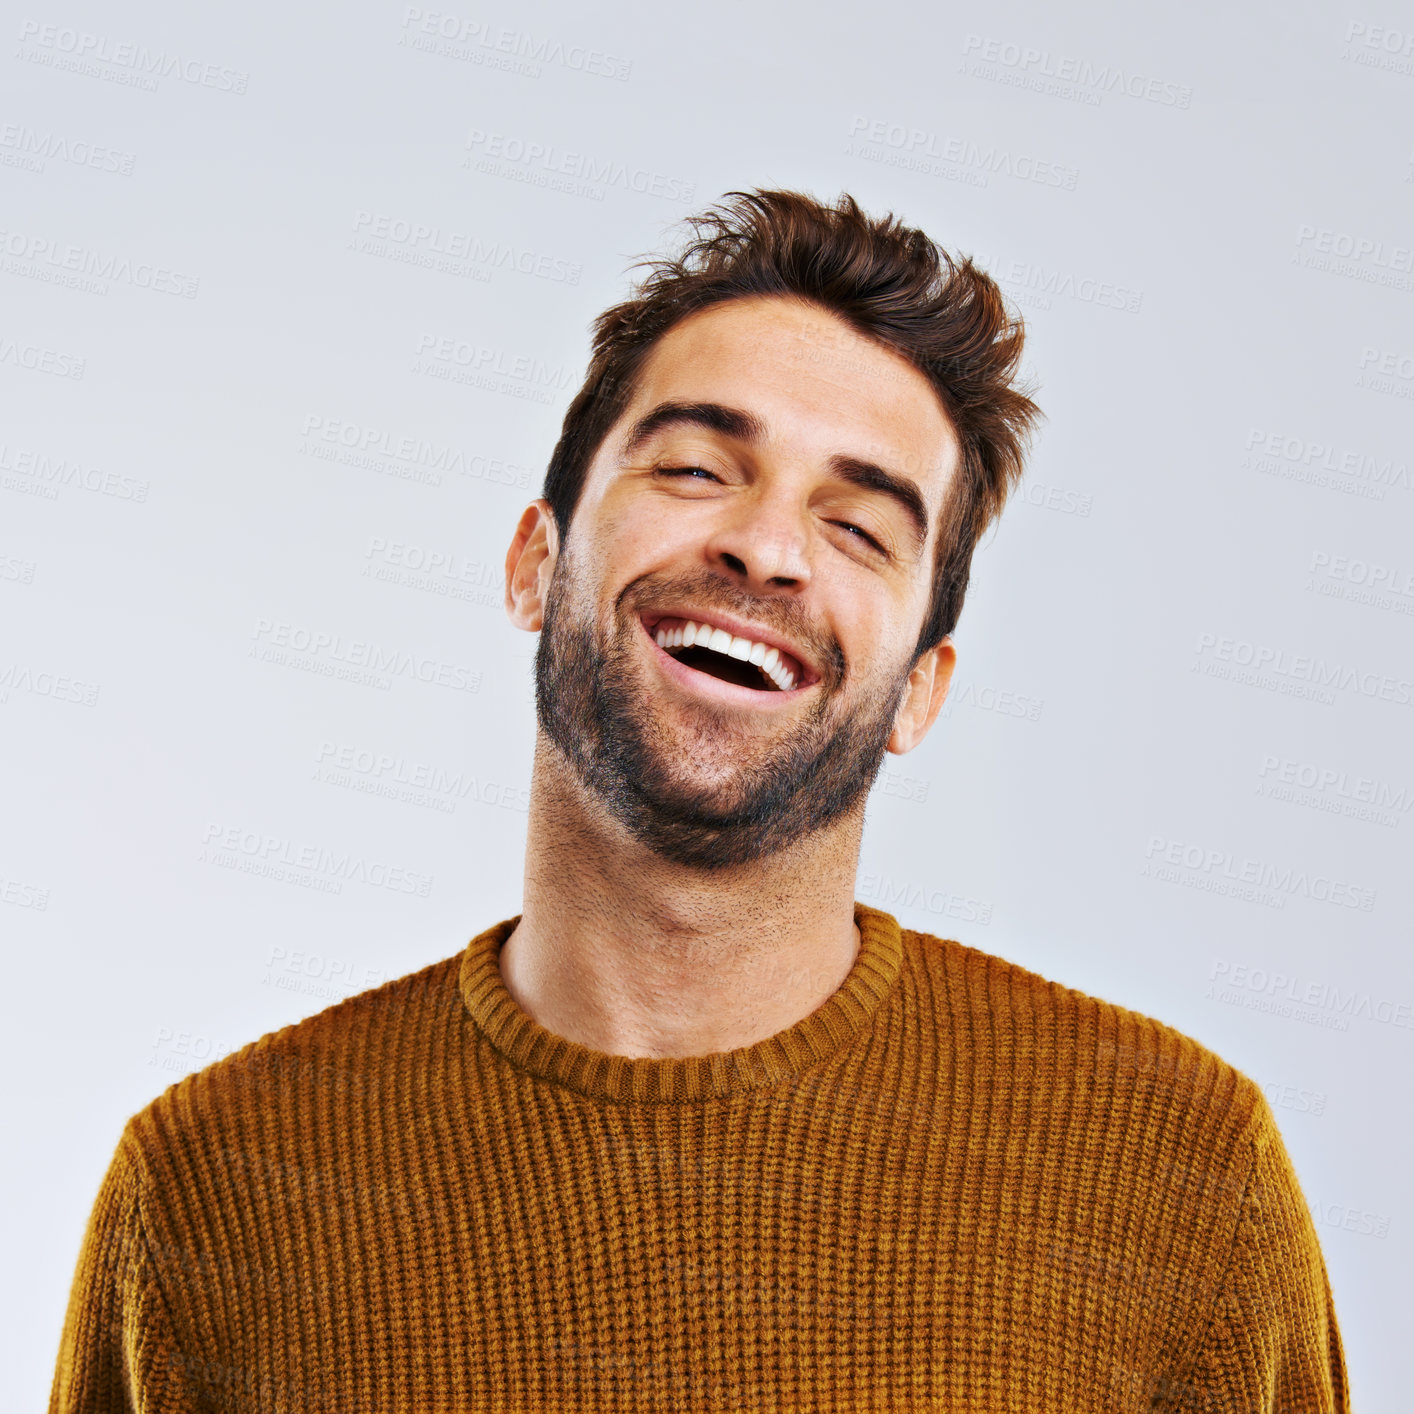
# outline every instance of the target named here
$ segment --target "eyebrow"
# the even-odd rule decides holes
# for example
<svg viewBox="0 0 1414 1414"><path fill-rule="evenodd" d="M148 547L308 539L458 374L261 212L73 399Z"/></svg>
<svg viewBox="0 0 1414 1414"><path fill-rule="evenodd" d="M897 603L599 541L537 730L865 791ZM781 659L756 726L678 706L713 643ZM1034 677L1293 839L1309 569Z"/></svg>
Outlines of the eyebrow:
<svg viewBox="0 0 1414 1414"><path fill-rule="evenodd" d="M624 443L624 455L631 455L659 431L673 426L696 426L751 445L765 441L766 428L762 420L750 412L711 402L668 401L657 405L634 423ZM836 477L850 484L885 495L895 501L907 515L914 533L915 551L921 551L927 539L928 515L922 495L911 480L869 461L845 454L835 454L828 459L828 466Z"/></svg>
<svg viewBox="0 0 1414 1414"><path fill-rule="evenodd" d="M665 428L675 426L697 426L746 443L758 443L765 439L766 429L762 421L749 412L710 402L691 402L669 401L657 405L635 423L624 445L624 455L630 455L652 436Z"/></svg>
<svg viewBox="0 0 1414 1414"><path fill-rule="evenodd" d="M927 540L928 516L924 501L914 482L874 463L837 453L829 459L830 468L837 477L851 484L891 497L907 514L914 534L915 552L921 552Z"/></svg>

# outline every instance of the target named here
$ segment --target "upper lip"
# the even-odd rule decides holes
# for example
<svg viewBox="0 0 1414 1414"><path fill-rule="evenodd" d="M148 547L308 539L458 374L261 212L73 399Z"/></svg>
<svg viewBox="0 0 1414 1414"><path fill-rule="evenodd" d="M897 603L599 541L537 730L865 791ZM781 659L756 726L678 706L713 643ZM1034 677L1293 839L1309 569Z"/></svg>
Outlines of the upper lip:
<svg viewBox="0 0 1414 1414"><path fill-rule="evenodd" d="M641 621L651 637L657 624L665 618L678 618L724 630L734 636L760 643L794 659L800 666L804 678L796 686L807 686L819 680L822 676L818 667L798 645L765 627L714 609L706 610L690 607L671 607L652 611L641 616Z"/></svg>

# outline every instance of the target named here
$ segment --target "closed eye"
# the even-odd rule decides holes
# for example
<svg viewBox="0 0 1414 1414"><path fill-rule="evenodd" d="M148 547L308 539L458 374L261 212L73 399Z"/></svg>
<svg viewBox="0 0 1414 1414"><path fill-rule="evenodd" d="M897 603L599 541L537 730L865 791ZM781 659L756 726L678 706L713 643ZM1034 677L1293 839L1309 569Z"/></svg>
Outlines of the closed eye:
<svg viewBox="0 0 1414 1414"><path fill-rule="evenodd" d="M886 553L879 541L859 526L852 523L836 521L835 524L850 532L881 553Z"/></svg>
<svg viewBox="0 0 1414 1414"><path fill-rule="evenodd" d="M655 466L652 470L655 475L686 478L705 477L714 481L719 479L712 473L704 468L697 466Z"/></svg>

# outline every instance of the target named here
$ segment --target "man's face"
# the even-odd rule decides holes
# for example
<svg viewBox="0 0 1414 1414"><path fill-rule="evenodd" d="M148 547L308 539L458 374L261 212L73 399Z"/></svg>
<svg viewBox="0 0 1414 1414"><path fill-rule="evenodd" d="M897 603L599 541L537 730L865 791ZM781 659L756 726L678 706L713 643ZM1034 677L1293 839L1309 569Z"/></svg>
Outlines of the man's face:
<svg viewBox="0 0 1414 1414"><path fill-rule="evenodd" d="M906 750L895 727L901 708L926 729L937 709L913 699L951 665L951 644L916 671L914 649L930 598L940 509L959 458L955 434L927 380L902 357L856 334L836 316L793 300L760 296L713 306L676 324L649 353L633 398L595 457L551 578L537 660L537 705L542 728L613 815L662 857L698 867L719 868L772 854L860 807L889 745Z"/></svg>

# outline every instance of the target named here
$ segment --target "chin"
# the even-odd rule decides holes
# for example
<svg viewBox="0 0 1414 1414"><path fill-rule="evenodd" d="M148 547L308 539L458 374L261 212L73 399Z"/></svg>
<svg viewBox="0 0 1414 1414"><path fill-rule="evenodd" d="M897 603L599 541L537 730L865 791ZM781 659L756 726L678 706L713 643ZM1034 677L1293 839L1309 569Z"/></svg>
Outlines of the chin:
<svg viewBox="0 0 1414 1414"><path fill-rule="evenodd" d="M644 784L643 795L659 810L680 818L696 818L721 828L727 827L752 801L753 771L737 768L688 773L682 771L654 770Z"/></svg>

